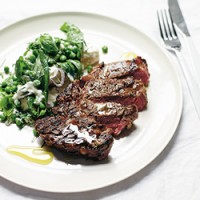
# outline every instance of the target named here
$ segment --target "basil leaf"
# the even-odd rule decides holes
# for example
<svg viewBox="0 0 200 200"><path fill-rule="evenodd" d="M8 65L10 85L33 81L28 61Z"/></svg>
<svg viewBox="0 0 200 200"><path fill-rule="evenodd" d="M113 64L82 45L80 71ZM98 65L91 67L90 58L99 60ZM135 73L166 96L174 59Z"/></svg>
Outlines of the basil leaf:
<svg viewBox="0 0 200 200"><path fill-rule="evenodd" d="M44 34L40 36L40 42L42 46L42 49L47 53L51 55L56 55L58 51L58 49L55 42L52 37L48 34Z"/></svg>

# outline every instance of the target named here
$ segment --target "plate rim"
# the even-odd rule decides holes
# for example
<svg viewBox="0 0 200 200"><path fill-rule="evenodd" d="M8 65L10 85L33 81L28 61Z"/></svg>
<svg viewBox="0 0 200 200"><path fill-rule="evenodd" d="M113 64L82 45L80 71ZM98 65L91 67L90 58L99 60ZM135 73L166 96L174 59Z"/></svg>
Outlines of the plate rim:
<svg viewBox="0 0 200 200"><path fill-rule="evenodd" d="M180 100L175 122L173 127L172 128L171 134L168 135L167 139L164 144L163 142L162 148L158 151L146 162L139 168L133 173L128 174L124 177L123 178L119 178L115 181L111 181L106 184L101 185L93 187L82 189L78 189L67 191L69 190L58 189L58 188L53 191L46 188L41 188L35 187L21 183L11 179L11 177L7 178L5 174L2 177L16 184L32 189L41 191L50 192L55 193L53 192L62 193L67 193L82 192L89 191L109 186L124 180L133 175L134 175L150 164L156 157L160 155L161 152L165 149L172 138L178 126L182 114L183 104L183 93L182 89L181 82L178 70L175 65L171 60L168 55L161 47L158 42L149 37L148 35L139 29L134 26L115 18L108 16L100 14L98 14L90 12L68 11L63 11L61 12L49 12L35 15L24 18L12 23L0 29L0 35L3 31L7 31L10 28L19 24L24 23L30 20L33 20L38 18L51 16L56 15L61 15L65 14L69 15L73 14L74 15L80 15L94 16L98 18L107 19L116 23L119 23L128 27L136 31L146 37L149 41L153 42L156 47L160 50L170 63L172 68L176 72L176 76L179 90L179 100ZM1 157L0 155L0 159L2 159Z"/></svg>

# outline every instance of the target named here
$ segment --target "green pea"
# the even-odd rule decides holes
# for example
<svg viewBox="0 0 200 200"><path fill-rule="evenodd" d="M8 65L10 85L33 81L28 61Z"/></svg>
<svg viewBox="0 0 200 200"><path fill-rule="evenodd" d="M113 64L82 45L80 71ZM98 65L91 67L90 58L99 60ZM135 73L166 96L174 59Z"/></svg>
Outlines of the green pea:
<svg viewBox="0 0 200 200"><path fill-rule="evenodd" d="M7 84L4 80L1 84L1 87L4 88L8 85Z"/></svg>
<svg viewBox="0 0 200 200"><path fill-rule="evenodd" d="M9 94L11 93L11 88L12 87L8 86L5 88L5 92Z"/></svg>
<svg viewBox="0 0 200 200"><path fill-rule="evenodd" d="M51 57L50 59L49 57L48 62L49 66L51 66L57 62L53 59Z"/></svg>
<svg viewBox="0 0 200 200"><path fill-rule="evenodd" d="M67 60L67 57L65 55L61 55L59 59L60 59L61 62L63 62Z"/></svg>
<svg viewBox="0 0 200 200"><path fill-rule="evenodd" d="M19 82L17 81L13 81L13 83L15 86L19 85Z"/></svg>
<svg viewBox="0 0 200 200"><path fill-rule="evenodd" d="M10 87L10 92L14 93L15 92L17 91L17 87L14 85Z"/></svg>
<svg viewBox="0 0 200 200"><path fill-rule="evenodd" d="M34 80L33 83L34 87L36 87L40 86L41 83L40 80Z"/></svg>
<svg viewBox="0 0 200 200"><path fill-rule="evenodd" d="M59 61L61 54L61 52L58 52L56 56L54 58L55 61Z"/></svg>
<svg viewBox="0 0 200 200"><path fill-rule="evenodd" d="M6 66L4 67L4 71L7 75L10 71L10 70L8 66Z"/></svg>
<svg viewBox="0 0 200 200"><path fill-rule="evenodd" d="M41 109L45 109L47 107L42 103L40 103L39 106Z"/></svg>
<svg viewBox="0 0 200 200"><path fill-rule="evenodd" d="M39 137L39 136L38 132L34 129L33 128L33 133L35 137Z"/></svg>
<svg viewBox="0 0 200 200"><path fill-rule="evenodd" d="M102 52L105 54L108 53L108 47L107 46L103 46L102 48Z"/></svg>
<svg viewBox="0 0 200 200"><path fill-rule="evenodd" d="M22 119L18 118L16 118L15 121L16 125L20 128L24 127L23 126L23 122Z"/></svg>
<svg viewBox="0 0 200 200"><path fill-rule="evenodd" d="M78 47L77 46L73 46L73 52L76 53L79 51Z"/></svg>
<svg viewBox="0 0 200 200"><path fill-rule="evenodd" d="M72 59L76 58L76 54L74 52L70 52L69 57Z"/></svg>
<svg viewBox="0 0 200 200"><path fill-rule="evenodd" d="M5 122L6 121L6 117L4 113L3 112L0 116L0 120L1 122Z"/></svg>
<svg viewBox="0 0 200 200"><path fill-rule="evenodd" d="M88 73L90 73L92 71L93 67L91 66L87 66L87 68L86 68Z"/></svg>
<svg viewBox="0 0 200 200"><path fill-rule="evenodd" d="M44 116L46 112L46 110L41 110L40 112L40 116Z"/></svg>

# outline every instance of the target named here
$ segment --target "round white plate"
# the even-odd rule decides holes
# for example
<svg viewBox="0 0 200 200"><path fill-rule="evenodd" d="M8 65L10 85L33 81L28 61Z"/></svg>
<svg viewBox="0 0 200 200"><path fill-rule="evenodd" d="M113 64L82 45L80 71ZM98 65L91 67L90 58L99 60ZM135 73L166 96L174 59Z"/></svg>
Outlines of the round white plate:
<svg viewBox="0 0 200 200"><path fill-rule="evenodd" d="M8 127L0 123L1 142L0 140L0 175L9 180L21 185L38 190L53 192L76 192L92 190L110 185L120 181L134 174L143 168L153 160L165 147L173 136L179 121L182 109L182 94L180 82L177 71L163 51L146 35L135 28L114 19L94 14L73 12L64 12L62 13L52 13L29 18L18 22L7 27L0 31L0 42L1 46L0 59L6 59L5 65L10 65L14 64L16 60L25 50L28 43L43 33L49 33L56 36L61 36L59 28L65 21L70 22L78 26L84 32L86 41L100 50L103 45L108 45L108 54L101 54L101 60L107 62L119 60L124 52L132 51L146 59L148 63L151 76L148 91L148 108L139 114L139 118L135 122L135 129L125 137L115 141L108 160L100 162L86 161L78 159L71 159L62 153L54 152L56 155L52 163L48 165L41 165L27 161L19 157L7 153L6 148L11 145L32 146L37 146L37 143L31 143L33 137L31 128L25 128L20 132L15 125Z"/></svg>

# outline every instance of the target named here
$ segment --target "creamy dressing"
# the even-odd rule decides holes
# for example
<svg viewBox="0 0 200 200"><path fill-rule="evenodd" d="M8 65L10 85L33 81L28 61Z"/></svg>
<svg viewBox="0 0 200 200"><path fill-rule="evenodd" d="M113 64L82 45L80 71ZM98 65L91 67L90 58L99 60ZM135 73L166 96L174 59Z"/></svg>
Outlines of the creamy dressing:
<svg viewBox="0 0 200 200"><path fill-rule="evenodd" d="M48 95L48 104L52 106L54 105L54 101L55 102L57 97L59 93L57 89L54 87L50 89Z"/></svg>
<svg viewBox="0 0 200 200"><path fill-rule="evenodd" d="M69 130L69 129L75 132L76 133L78 138L85 138L89 144L90 143L94 140L94 137L90 136L88 132L85 130L83 131L85 132L80 132L78 126L71 124L70 125L66 127L63 131L64 135L65 133L65 131Z"/></svg>
<svg viewBox="0 0 200 200"><path fill-rule="evenodd" d="M109 102L105 103L96 103L95 106L96 106L98 111L100 110L104 110L108 108L110 109L114 106L111 105L113 104Z"/></svg>
<svg viewBox="0 0 200 200"><path fill-rule="evenodd" d="M65 73L60 67L59 69L56 65L52 65L54 66L50 67L50 82L52 82L55 86L60 87L64 84L65 78Z"/></svg>
<svg viewBox="0 0 200 200"><path fill-rule="evenodd" d="M35 103L38 104L41 102L44 97L44 94L43 96L42 91L35 88L32 81L27 82L25 85L19 85L18 88L17 92L14 94L13 99L15 104L17 104L17 101L20 99L26 98L25 97L30 95L33 94L36 96Z"/></svg>
<svg viewBox="0 0 200 200"><path fill-rule="evenodd" d="M98 114L102 115L107 114L109 114L113 111L109 110L113 108L113 107L112 103L108 102L109 103L96 103L95 105L97 108Z"/></svg>

